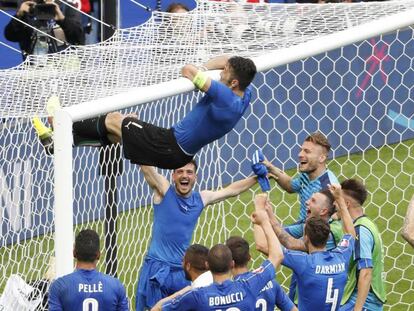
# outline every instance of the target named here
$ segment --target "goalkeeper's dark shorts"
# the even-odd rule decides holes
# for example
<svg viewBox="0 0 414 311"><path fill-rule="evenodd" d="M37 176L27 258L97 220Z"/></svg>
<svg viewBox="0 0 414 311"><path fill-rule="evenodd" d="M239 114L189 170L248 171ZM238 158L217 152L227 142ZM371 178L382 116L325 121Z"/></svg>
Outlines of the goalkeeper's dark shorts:
<svg viewBox="0 0 414 311"><path fill-rule="evenodd" d="M132 163L142 165L154 166L165 169L176 169L184 166L191 161L194 157L184 153L177 142L172 129L166 129L144 122L133 117L125 117L122 123L122 141L125 158L129 159Z"/></svg>

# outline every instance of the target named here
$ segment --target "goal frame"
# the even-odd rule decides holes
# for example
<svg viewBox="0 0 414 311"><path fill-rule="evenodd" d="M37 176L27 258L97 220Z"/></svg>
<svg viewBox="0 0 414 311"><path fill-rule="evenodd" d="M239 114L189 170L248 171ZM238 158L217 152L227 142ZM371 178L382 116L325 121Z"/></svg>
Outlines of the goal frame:
<svg viewBox="0 0 414 311"><path fill-rule="evenodd" d="M194 90L194 84L184 77L166 82L149 86L137 88L128 92L104 98L86 102L57 110L54 117L54 136L55 144L54 163L55 171L54 190L55 200L54 204L55 220L55 239L56 277L62 276L72 272L73 266L72 250L74 239L73 204L74 204L73 187L67 187L73 183L72 126L74 122L107 113L169 97ZM383 34L414 25L414 9L407 11L366 23L335 33L324 36L292 47L276 50L265 55L252 58L256 65L259 72L307 58ZM219 78L218 71L208 72L214 80Z"/></svg>

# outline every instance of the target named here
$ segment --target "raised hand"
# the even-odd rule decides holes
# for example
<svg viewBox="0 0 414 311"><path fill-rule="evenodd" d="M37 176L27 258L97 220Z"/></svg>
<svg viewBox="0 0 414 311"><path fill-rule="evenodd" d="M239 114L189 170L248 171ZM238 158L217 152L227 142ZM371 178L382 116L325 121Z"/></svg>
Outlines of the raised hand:
<svg viewBox="0 0 414 311"><path fill-rule="evenodd" d="M259 149L254 152L252 157L251 160L251 164L252 170L254 173L258 178L258 182L260 186L262 191L265 192L270 190L270 184L269 180L267 176L268 175L268 171L266 167L266 166L261 162L265 160L265 158L261 150Z"/></svg>
<svg viewBox="0 0 414 311"><path fill-rule="evenodd" d="M329 190L333 196L335 200L337 200L343 197L343 192L340 184L332 184L328 185L328 187Z"/></svg>
<svg viewBox="0 0 414 311"><path fill-rule="evenodd" d="M269 220L269 218L266 211L263 209L259 210L256 210L256 211L252 213L251 218L252 222L255 224L260 226L265 222Z"/></svg>

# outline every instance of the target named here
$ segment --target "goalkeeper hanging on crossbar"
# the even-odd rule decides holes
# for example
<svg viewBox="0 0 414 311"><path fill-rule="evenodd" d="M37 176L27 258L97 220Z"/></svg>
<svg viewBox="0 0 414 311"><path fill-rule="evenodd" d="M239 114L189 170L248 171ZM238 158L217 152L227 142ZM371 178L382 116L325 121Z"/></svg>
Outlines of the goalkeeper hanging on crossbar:
<svg viewBox="0 0 414 311"><path fill-rule="evenodd" d="M212 59L200 67L189 64L182 67L182 75L193 82L196 87L206 93L201 99L183 119L168 129L159 127L142 121L136 117L115 112L73 123L74 146L80 146L84 145L101 146L109 144L122 142L125 157L133 163L142 165L155 166L166 169L175 169L186 165L202 147L220 138L233 129L248 107L251 97L251 90L249 86L256 73L256 67L252 60L237 56L220 56ZM33 123L38 134L42 138L52 135L51 130L41 123L39 119L35 119ZM219 81L212 80L204 71L222 69Z"/></svg>

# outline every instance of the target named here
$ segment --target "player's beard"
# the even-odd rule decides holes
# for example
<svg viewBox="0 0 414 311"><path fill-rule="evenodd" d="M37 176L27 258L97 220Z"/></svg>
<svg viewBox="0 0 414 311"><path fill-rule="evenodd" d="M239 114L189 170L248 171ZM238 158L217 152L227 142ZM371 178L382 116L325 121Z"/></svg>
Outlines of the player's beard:
<svg viewBox="0 0 414 311"><path fill-rule="evenodd" d="M230 78L226 79L222 77L220 78L220 82L221 82L230 88L231 88L231 82L235 79L232 77L228 77Z"/></svg>
<svg viewBox="0 0 414 311"><path fill-rule="evenodd" d="M300 172L310 174L316 171L317 169L317 165L313 165L312 163L308 162L304 165L304 167L302 167L301 163L299 166L299 170Z"/></svg>

